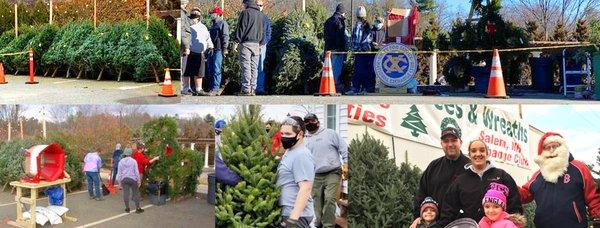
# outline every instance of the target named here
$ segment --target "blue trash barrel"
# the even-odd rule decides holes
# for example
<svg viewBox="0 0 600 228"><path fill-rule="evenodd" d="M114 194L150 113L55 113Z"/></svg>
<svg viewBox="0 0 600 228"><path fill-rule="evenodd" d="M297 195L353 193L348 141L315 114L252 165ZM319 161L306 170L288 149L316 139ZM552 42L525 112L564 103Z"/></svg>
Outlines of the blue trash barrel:
<svg viewBox="0 0 600 228"><path fill-rule="evenodd" d="M532 82L533 88L540 92L547 93L553 92L553 86L552 59L548 58L530 58L529 60L532 72Z"/></svg>
<svg viewBox="0 0 600 228"><path fill-rule="evenodd" d="M209 174L208 175L208 184L207 203L213 205L215 204L216 194L216 180L215 173L211 173Z"/></svg>
<svg viewBox="0 0 600 228"><path fill-rule="evenodd" d="M491 69L489 67L475 66L470 69L469 74L474 77L475 81L475 91L478 93L482 93L486 95L489 82L490 72Z"/></svg>

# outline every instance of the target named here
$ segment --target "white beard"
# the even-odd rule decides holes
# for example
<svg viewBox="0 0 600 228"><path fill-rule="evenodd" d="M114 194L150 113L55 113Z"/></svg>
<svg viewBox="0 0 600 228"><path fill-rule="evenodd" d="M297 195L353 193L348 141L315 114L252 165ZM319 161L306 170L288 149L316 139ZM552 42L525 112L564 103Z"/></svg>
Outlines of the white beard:
<svg viewBox="0 0 600 228"><path fill-rule="evenodd" d="M540 167L540 171L544 179L549 182L553 183L557 183L559 177L566 173L569 162L569 151L564 142L560 147L556 148L554 152L557 156L557 157L551 159L546 157L550 155L550 151L543 151L542 154L535 157L534 160Z"/></svg>

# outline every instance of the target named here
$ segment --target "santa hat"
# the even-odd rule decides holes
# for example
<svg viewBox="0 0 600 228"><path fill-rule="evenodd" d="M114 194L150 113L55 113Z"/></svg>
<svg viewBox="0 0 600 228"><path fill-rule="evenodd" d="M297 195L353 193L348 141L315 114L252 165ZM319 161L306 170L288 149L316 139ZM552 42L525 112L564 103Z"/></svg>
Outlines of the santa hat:
<svg viewBox="0 0 600 228"><path fill-rule="evenodd" d="M556 142L562 145L562 146L566 146L564 138L560 134L553 132L547 132L541 137L538 146L538 155L541 155L543 152L544 145L546 145L552 142Z"/></svg>
<svg viewBox="0 0 600 228"><path fill-rule="evenodd" d="M435 210L437 214L438 208L438 203L431 197L426 197L422 203L421 202L420 212L421 216L425 210L425 209L430 208L434 209L434 212Z"/></svg>
<svg viewBox="0 0 600 228"><path fill-rule="evenodd" d="M482 200L482 205L483 205L487 202L488 202L494 203L499 205L504 209L502 210L506 210L506 202L507 202L505 194L501 191L500 191L493 189L489 189L484 196Z"/></svg>

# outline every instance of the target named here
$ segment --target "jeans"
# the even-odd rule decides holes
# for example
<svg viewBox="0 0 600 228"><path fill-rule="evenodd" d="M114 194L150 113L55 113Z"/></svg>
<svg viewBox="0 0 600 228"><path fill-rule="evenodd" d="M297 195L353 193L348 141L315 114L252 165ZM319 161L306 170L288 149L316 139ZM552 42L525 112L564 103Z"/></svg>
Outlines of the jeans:
<svg viewBox="0 0 600 228"><path fill-rule="evenodd" d="M256 92L259 93L264 93L265 91L265 78L264 65L266 54L266 45L261 45L261 51L258 64L258 72L257 81Z"/></svg>
<svg viewBox="0 0 600 228"><path fill-rule="evenodd" d="M95 198L102 198L102 196L100 178L99 172L85 172L86 174L88 186L88 192L90 197Z"/></svg>
<svg viewBox="0 0 600 228"><path fill-rule="evenodd" d="M214 51L212 56L209 59L209 71L208 73L210 85L210 92L216 92L220 89L222 74L222 70L223 58L222 51L218 50L219 51Z"/></svg>
<svg viewBox="0 0 600 228"><path fill-rule="evenodd" d="M116 175L117 177L118 169L118 162L116 162L112 168L111 179L113 185L117 184Z"/></svg>
<svg viewBox="0 0 600 228"><path fill-rule="evenodd" d="M346 58L346 54L332 54L331 57L332 68L334 80L335 80L336 92L341 93L343 92L343 84L341 79L342 69L343 71L344 62Z"/></svg>
<svg viewBox="0 0 600 228"><path fill-rule="evenodd" d="M355 55L354 70L354 74L352 77L352 88L355 93L363 92L365 91L370 93L374 92L375 88L375 73L373 67L374 55L368 54L361 54Z"/></svg>

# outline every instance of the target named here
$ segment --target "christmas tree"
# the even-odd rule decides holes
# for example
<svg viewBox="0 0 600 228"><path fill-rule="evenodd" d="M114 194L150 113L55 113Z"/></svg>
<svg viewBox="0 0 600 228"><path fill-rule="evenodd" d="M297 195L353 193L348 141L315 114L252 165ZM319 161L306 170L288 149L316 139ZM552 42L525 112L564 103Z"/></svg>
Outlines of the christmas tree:
<svg viewBox="0 0 600 228"><path fill-rule="evenodd" d="M281 210L278 205L278 199L281 191L276 187L276 177L277 163L270 153L270 141L269 136L264 129L260 114L261 109L258 105L242 106L238 111L236 116L222 133L222 140L223 144L220 151L223 159L228 168L237 173L242 179L236 186L226 187L218 184L217 191L217 202L215 208L218 227L275 227L279 224Z"/></svg>
<svg viewBox="0 0 600 228"><path fill-rule="evenodd" d="M349 222L352 227L362 228L363 227L405 227L412 222L412 207L413 199L420 176L420 170L407 164L402 164L402 169L398 168L393 160L387 158L389 153L386 147L378 140L365 133L360 139L353 139L349 146L349 152L353 154L349 159L350 175L351 183L349 186Z"/></svg>
<svg viewBox="0 0 600 228"><path fill-rule="evenodd" d="M427 134L426 126L422 123L422 118L419 114L416 105L411 105L410 110L405 118L402 119L404 120L401 124L401 126L409 129L412 130L411 133L414 137L418 137L419 133L426 134Z"/></svg>
<svg viewBox="0 0 600 228"><path fill-rule="evenodd" d="M588 28L586 21L582 19L578 19L576 24L576 28L573 35L576 41L582 42L586 42L589 41L589 37Z"/></svg>

